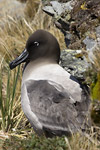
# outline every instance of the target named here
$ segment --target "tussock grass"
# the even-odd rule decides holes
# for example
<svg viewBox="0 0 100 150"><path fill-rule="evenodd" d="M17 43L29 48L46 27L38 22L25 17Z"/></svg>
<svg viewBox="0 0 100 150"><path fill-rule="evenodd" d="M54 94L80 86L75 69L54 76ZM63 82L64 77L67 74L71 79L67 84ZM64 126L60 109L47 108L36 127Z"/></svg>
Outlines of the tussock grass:
<svg viewBox="0 0 100 150"><path fill-rule="evenodd" d="M11 73L9 68L6 68L7 70L6 69L7 73L7 78L5 78L4 69L2 66L2 63L1 65L0 81L0 107L1 119L0 128L2 128L3 132L6 132L10 130L11 129L14 122L14 112L16 109L17 108L18 110L18 105L14 105L15 94L17 86L17 82L19 74L19 72L20 68L18 66L18 70L16 70L12 73ZM17 92L16 97L17 99L19 96Z"/></svg>
<svg viewBox="0 0 100 150"><path fill-rule="evenodd" d="M27 5L25 11L25 17L19 18L14 17L10 16L6 16L0 20L0 68L1 72L0 81L0 91L1 107L0 122L1 120L0 125L3 131L11 131L14 129L17 133L17 129L23 129L24 130L23 126L26 126L28 123L25 118L21 109L20 102L20 91L21 77L22 75L20 74L18 69L17 69L10 71L8 68L8 63L23 51L26 41L28 38L30 34L31 34L38 29L44 29L50 32L55 36L56 36L60 44L61 49L63 49L66 47L64 41L64 37L62 33L54 26L52 18L47 15L41 10L42 7L41 2L39 5L39 1L35 1L34 8L36 4L36 9L33 11L31 7L32 1L32 0L30 2L30 4L27 0ZM67 149L72 150L97 150L98 144L97 138L92 137L88 136L89 137L78 135L80 134L78 134L72 136L72 138L67 140L66 141L66 138L64 144L60 138L50 139L35 137L35 135L33 139L31 136L31 142L30 139L26 142L25 140L24 144L24 148L33 148L34 144L36 148L40 150L40 145L46 149L49 148L55 149L59 148L59 150ZM25 130L24 136L28 135L27 130ZM19 130L17 134L22 135L22 132ZM19 73L19 77L15 76L15 73ZM48 143L52 143L51 147L48 147ZM15 87L17 86L17 90L15 95ZM9 106L10 108L10 115L8 115L9 113ZM20 143L20 147L22 147L22 143ZM60 146L62 145L62 142L64 146ZM17 85L16 84L15 80L16 82L17 80ZM10 104L8 107L8 103ZM12 147L12 143L11 141L11 145ZM18 147L19 149L19 144Z"/></svg>
<svg viewBox="0 0 100 150"><path fill-rule="evenodd" d="M38 10L40 4L40 0L28 0L26 3L26 7L24 12L25 12L26 17L32 20L33 18L34 20L34 17Z"/></svg>
<svg viewBox="0 0 100 150"><path fill-rule="evenodd" d="M83 136L79 134L76 134L69 138L65 137L66 136L60 137L47 138L43 136L44 137L39 137L35 134L31 134L33 133L29 134L27 138L24 138L20 136L14 136L14 135L12 136L8 139L4 140L4 142L3 147L7 148L9 150L13 149L14 150L16 146L16 150L22 149L27 149L34 150L32 149L41 150L46 150L44 149L49 150L99 150L100 148L100 144L98 140L97 142L97 138L92 139L92 137L88 137L88 134L87 136ZM14 144L14 148L13 146Z"/></svg>
<svg viewBox="0 0 100 150"><path fill-rule="evenodd" d="M22 52L25 47L26 42L30 34L31 34L38 29L44 29L50 32L57 37L58 40L61 44L61 50L64 45L63 35L59 30L55 28L53 23L52 22L52 18L47 16L42 10L42 7L41 2L39 5L39 1L34 1L38 7L39 8L34 10L36 10L33 15L34 16L33 18L35 19L31 19L31 16L27 13L27 17L17 18L19 17L14 17L7 15L6 14L4 18L1 18L0 23L0 61L1 59L0 63L2 64L1 70L3 74L3 76L1 76L2 81L4 81L1 84L1 90L3 86L3 90L2 101L7 99L9 91L9 86L13 87L13 83L14 72L16 71L12 70L11 73L8 68L7 64L9 64L9 62L15 58ZM7 131L12 129L10 128L17 128L17 127L25 125L25 122L27 122L23 116L23 114L20 105L20 79L18 79L17 86L17 93L15 97L14 97L12 101L10 97L9 99L10 100L13 106L10 106L14 109L13 111L11 117L12 122L16 122L17 119L17 124L13 123L12 127L6 127L9 125L4 125L4 129L2 130ZM27 12L29 11L32 1L30 1L29 1L26 7ZM17 105L19 109L17 110L15 109ZM3 118L3 113L0 116L2 116L1 118ZM7 115L8 112L7 111L5 115ZM32 10L29 12L32 13ZM5 107L7 106L2 105ZM35 3L34 6L35 8ZM20 77L21 79L21 74ZM12 76L13 76L13 77L9 77ZM21 113L18 112L20 111Z"/></svg>
<svg viewBox="0 0 100 150"><path fill-rule="evenodd" d="M16 0L21 2L23 2L21 3L28 1L26 0Z"/></svg>
<svg viewBox="0 0 100 150"><path fill-rule="evenodd" d="M65 136L65 140L69 150L98 150L100 145L99 140L98 142L97 138L93 138L93 133L90 135L86 134L88 135L83 135L77 134L73 135L71 139L67 139Z"/></svg>
<svg viewBox="0 0 100 150"><path fill-rule="evenodd" d="M96 70L96 71L100 73L100 45L98 45L98 46L95 50L93 54L94 58L93 60L94 62L94 66Z"/></svg>
<svg viewBox="0 0 100 150"><path fill-rule="evenodd" d="M0 36L1 34L0 41L0 54L1 56L5 55L5 59L7 60L10 59L10 60L14 58L24 49L25 45L26 42L30 34L31 34L38 29L43 29L47 30L57 37L58 40L60 44L62 50L65 46L64 41L64 37L62 33L57 29L55 28L53 23L52 22L52 18L47 16L41 9L41 3L37 12L34 17L33 21L29 20L25 18L14 18L10 16L6 16L5 18L1 19L1 24L2 24L0 28Z"/></svg>

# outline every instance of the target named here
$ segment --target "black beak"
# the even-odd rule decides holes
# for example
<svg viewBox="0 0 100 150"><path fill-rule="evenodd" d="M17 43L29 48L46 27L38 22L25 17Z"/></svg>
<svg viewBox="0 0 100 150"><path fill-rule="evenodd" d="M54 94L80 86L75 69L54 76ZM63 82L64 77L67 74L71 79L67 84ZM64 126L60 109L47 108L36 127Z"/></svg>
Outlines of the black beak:
<svg viewBox="0 0 100 150"><path fill-rule="evenodd" d="M27 50L25 49L21 54L21 55L11 62L10 63L9 65L10 69L13 69L20 64L24 62L28 59L29 54Z"/></svg>

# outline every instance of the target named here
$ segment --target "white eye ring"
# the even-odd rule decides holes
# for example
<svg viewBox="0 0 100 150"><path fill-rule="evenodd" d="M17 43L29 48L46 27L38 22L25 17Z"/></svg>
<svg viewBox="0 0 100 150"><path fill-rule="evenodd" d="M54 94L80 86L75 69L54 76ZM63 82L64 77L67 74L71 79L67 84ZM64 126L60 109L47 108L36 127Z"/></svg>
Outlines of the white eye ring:
<svg viewBox="0 0 100 150"><path fill-rule="evenodd" d="M39 43L38 42L34 42L35 45L38 46L39 46Z"/></svg>

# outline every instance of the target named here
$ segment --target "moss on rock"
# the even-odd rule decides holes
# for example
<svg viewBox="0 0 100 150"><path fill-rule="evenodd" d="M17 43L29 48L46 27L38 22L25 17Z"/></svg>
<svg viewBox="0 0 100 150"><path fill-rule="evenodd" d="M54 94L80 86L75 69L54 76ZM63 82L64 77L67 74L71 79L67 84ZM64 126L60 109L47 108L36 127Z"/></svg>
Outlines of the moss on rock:
<svg viewBox="0 0 100 150"><path fill-rule="evenodd" d="M91 84L91 94L93 99L96 100L94 99L99 100L100 100L100 73L98 73L97 76L97 78L95 82Z"/></svg>

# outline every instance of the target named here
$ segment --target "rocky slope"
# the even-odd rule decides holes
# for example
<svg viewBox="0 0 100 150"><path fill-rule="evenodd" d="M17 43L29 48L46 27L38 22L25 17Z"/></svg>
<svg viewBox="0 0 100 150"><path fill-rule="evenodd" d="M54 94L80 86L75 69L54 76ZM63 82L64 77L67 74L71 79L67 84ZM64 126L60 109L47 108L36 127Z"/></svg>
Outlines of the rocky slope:
<svg viewBox="0 0 100 150"><path fill-rule="evenodd" d="M48 1L42 0L43 4L43 10L54 18L55 25L64 33L65 37L66 46L71 49L78 50L78 49L85 50L85 54L89 55L88 56L89 61L93 64L96 60L98 65L98 63L99 63L96 57L96 52L97 54L99 50L99 58L100 56L100 14L100 0L77 0L54 0L46 0ZM99 66L97 69L100 70Z"/></svg>

